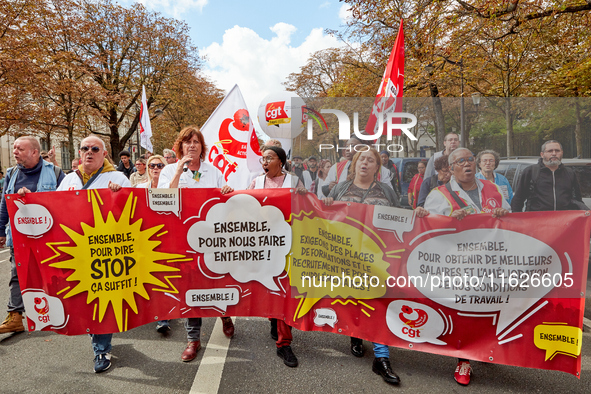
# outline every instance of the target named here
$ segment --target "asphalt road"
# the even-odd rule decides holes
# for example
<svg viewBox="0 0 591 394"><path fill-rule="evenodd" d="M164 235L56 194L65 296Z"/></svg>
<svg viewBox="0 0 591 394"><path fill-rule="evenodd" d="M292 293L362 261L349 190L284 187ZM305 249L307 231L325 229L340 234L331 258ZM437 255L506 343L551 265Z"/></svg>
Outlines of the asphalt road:
<svg viewBox="0 0 591 394"><path fill-rule="evenodd" d="M38 332L15 334L0 334L0 393L181 393L204 392L237 393L354 393L361 392L456 393L591 393L591 334L588 329L584 332L581 380L565 373L474 362L472 382L468 387L459 386L452 378L456 362L453 358L394 348L390 350L393 369L400 375L402 382L398 387L387 384L371 371L372 353L370 348L363 358L356 358L349 354L349 341L347 337L327 333L294 331L293 349L300 362L299 368L287 368L276 355L274 342L269 335L269 324L266 319L239 317L236 322L236 336L229 342L220 332L219 323L214 331L214 325L219 319L204 319L202 338L203 348L194 362L184 363L179 360L186 343L182 321L172 321L172 331L166 336L156 333L154 323L113 336L113 366L103 374L93 374L93 356L88 336L64 336L48 332ZM10 269L7 249L0 252L0 304L3 309L8 297L8 278ZM372 345L366 342L366 349Z"/></svg>

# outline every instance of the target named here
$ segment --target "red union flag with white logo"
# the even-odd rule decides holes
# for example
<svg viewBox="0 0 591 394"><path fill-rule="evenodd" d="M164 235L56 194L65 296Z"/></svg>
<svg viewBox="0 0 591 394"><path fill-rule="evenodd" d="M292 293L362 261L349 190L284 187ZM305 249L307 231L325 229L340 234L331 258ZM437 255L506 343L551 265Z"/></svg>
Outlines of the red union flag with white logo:
<svg viewBox="0 0 591 394"><path fill-rule="evenodd" d="M386 113L400 112L402 108L402 103L404 79L404 42L403 23L401 19L399 31L379 88L376 97L373 107L365 129L367 135L381 134L377 132L379 127L378 118L379 114L384 114L384 130L387 130ZM396 130L392 133L396 135L401 135L401 130ZM400 119L393 119L392 123L396 123L400 124Z"/></svg>
<svg viewBox="0 0 591 394"><path fill-rule="evenodd" d="M238 190L245 189L254 177L262 172L262 168L259 162L260 154L260 148L246 104L238 86L235 85L211 115L201 129L207 148L206 161L222 172L226 184Z"/></svg>

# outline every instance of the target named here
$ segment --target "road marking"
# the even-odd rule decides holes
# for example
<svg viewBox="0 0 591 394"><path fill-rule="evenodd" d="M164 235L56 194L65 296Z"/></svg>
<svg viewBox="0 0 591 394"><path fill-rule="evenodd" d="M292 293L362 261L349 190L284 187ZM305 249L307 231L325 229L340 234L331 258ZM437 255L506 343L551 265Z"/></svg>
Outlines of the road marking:
<svg viewBox="0 0 591 394"><path fill-rule="evenodd" d="M217 393L219 389L230 341L223 333L223 324L220 318L216 318L216 322L209 340L207 343L199 368L189 394L206 393Z"/></svg>

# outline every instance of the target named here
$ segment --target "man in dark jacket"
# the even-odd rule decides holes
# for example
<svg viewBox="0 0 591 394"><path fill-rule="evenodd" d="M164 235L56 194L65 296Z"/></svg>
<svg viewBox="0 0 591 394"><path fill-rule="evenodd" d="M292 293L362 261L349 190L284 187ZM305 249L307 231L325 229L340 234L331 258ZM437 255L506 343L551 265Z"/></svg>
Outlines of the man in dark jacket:
<svg viewBox="0 0 591 394"><path fill-rule="evenodd" d="M541 150L541 157L538 162L524 169L519 179L511 206L513 212L522 212L525 200L527 202L525 211L547 211L568 210L587 209L583 203L579 184L573 170L564 166L561 162L563 155L562 145L557 141L551 140L543 144Z"/></svg>
<svg viewBox="0 0 591 394"><path fill-rule="evenodd" d="M130 159L131 156L129 152L124 150L125 151L121 151L119 155L121 160L116 170L121 172L129 179L131 175L135 170L134 166Z"/></svg>

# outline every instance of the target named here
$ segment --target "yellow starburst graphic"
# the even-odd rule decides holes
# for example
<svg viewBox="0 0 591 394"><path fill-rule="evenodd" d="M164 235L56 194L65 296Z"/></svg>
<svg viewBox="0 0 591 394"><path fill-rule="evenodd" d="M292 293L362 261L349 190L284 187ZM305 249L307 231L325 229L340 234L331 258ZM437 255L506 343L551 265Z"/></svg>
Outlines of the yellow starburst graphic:
<svg viewBox="0 0 591 394"><path fill-rule="evenodd" d="M150 239L164 227L163 224L141 231L143 218L132 223L137 200L131 192L118 221L110 211L104 221L100 208L101 201L97 191L89 190L89 199L93 206L94 226L81 222L82 235L64 225L60 225L73 242L74 246L57 246L58 251L71 255L71 259L50 264L51 267L75 270L66 280L80 282L65 295L64 299L87 291L87 305L98 299L99 322L102 322L110 303L119 329L124 331L124 321L128 311L124 309L123 300L137 314L138 310L135 298L135 293L147 300L150 299L146 286L150 284L175 291L170 281L166 284L154 276L153 272L174 272L180 269L157 263L158 261L185 258L181 255L154 251L162 242ZM58 252L52 259L62 255Z"/></svg>

